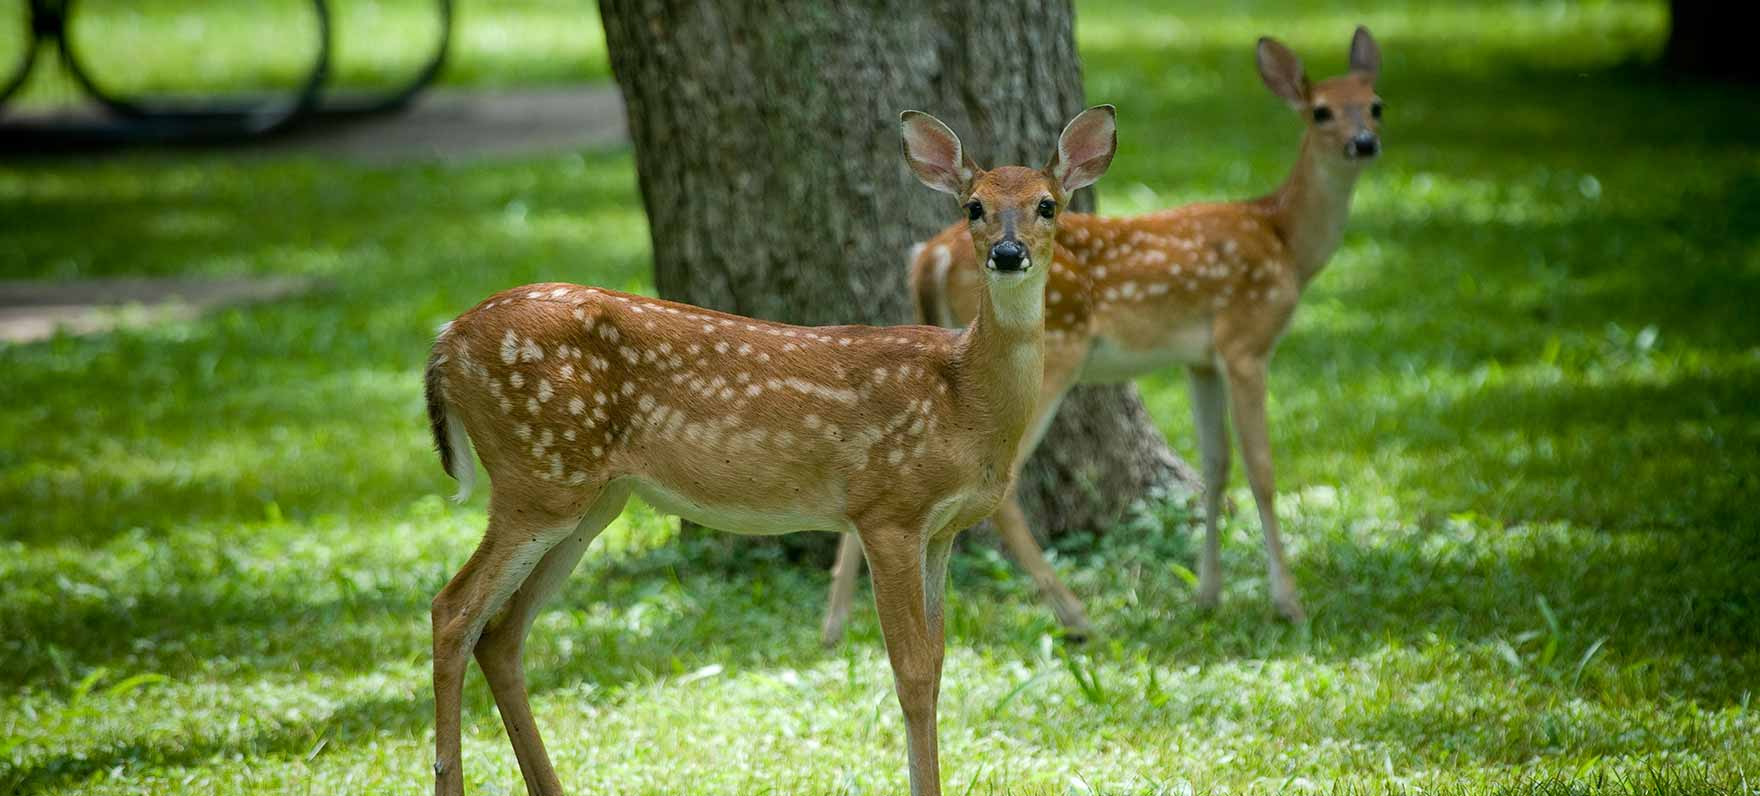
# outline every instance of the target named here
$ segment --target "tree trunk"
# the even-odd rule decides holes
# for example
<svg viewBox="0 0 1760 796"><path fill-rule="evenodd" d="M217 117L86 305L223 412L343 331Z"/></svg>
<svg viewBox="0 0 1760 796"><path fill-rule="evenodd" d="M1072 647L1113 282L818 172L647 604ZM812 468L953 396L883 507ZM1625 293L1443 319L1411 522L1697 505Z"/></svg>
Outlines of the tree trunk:
<svg viewBox="0 0 1760 796"><path fill-rule="evenodd" d="M1746 15L1739 10L1747 6L1722 0L1671 0L1671 27L1664 55L1664 64L1670 71L1691 76L1738 80L1750 83L1760 81L1760 62L1745 50L1752 30L1738 20Z"/></svg>
<svg viewBox="0 0 1760 796"><path fill-rule="evenodd" d="M906 286L906 249L959 217L953 201L918 185L902 164L897 119L902 109L923 109L950 123L982 166L1044 163L1064 123L1085 106L1068 0L999 0L983 5L981 15L965 2L857 0L822 5L754 0L601 0L601 10L612 66L625 97L642 193L651 228L657 289L667 298L746 315L801 324L904 324L912 318ZM1103 531L1137 498L1161 484L1197 482L1168 450L1131 387L1080 388L1066 400L1045 444L1022 475L1022 501L1037 529ZM828 561L829 539L810 539L803 548ZM1092 208L1092 196L1082 195L1078 206Z"/></svg>

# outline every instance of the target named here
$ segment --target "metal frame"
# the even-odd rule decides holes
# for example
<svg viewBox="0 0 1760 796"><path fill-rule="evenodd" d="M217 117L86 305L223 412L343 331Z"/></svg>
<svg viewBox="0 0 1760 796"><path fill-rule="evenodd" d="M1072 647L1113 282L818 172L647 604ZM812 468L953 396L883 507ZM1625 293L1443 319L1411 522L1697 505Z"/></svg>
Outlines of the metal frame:
<svg viewBox="0 0 1760 796"><path fill-rule="evenodd" d="M13 124L0 125L0 147L57 148L86 144L238 140L272 134L314 118L376 114L401 109L436 80L450 50L453 0L434 0L440 30L431 55L411 80L386 92L344 99L326 98L335 35L328 0L310 0L318 31L317 51L305 77L291 95L246 102L156 103L148 98L131 98L109 92L91 74L74 39L67 34L78 0L28 0L25 11L31 34L16 73L0 85L0 114L7 100L25 83L36 60L39 42L46 39L58 48L62 64L83 92L105 111L106 119L96 122Z"/></svg>
<svg viewBox="0 0 1760 796"><path fill-rule="evenodd" d="M25 42L21 60L12 76L0 83L0 110L3 110L8 99L24 84L35 62L38 42L42 35L37 28L38 18L35 12L35 0L23 6L23 21L26 32Z"/></svg>

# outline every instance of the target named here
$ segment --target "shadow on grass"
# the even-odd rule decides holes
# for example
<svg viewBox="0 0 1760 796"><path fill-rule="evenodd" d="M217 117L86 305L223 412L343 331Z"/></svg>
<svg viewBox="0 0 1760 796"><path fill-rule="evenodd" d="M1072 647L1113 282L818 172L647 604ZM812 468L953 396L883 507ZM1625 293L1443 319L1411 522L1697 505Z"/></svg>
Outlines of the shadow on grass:
<svg viewBox="0 0 1760 796"><path fill-rule="evenodd" d="M197 767L224 755L245 754L253 758L310 759L320 739L328 743L345 744L389 735L410 736L428 732L432 725L432 702L406 699L370 698L347 702L328 714L323 724L279 724L237 739L213 735L181 736L158 741L138 740L70 753L47 756L15 769L0 768L0 784L17 793L33 793L52 786L83 782L109 771L151 766L170 768ZM406 761L412 771L426 767L422 759Z"/></svg>

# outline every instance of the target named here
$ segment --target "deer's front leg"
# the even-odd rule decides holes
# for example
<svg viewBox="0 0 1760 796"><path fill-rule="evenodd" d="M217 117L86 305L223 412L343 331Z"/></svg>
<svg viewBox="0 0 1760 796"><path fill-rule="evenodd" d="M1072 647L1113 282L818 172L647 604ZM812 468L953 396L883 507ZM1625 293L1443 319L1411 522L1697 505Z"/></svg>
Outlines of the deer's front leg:
<svg viewBox="0 0 1760 796"><path fill-rule="evenodd" d="M878 613L894 677L897 696L904 714L912 796L940 796L936 716L943 645L940 631L931 628L925 587L926 551L921 539L912 533L862 533L862 544L868 561ZM941 580L945 581L945 553L940 554ZM936 611L938 624L940 612L938 585Z"/></svg>
<svg viewBox="0 0 1760 796"><path fill-rule="evenodd" d="M1016 497L1012 490L998 507L992 518L1009 553L1029 574L1045 599L1049 601L1068 638L1077 641L1085 640L1093 631L1081 602L1056 574L1033 535Z"/></svg>
<svg viewBox="0 0 1760 796"><path fill-rule="evenodd" d="M840 541L833 569L828 604L822 626L821 641L825 647L832 647L840 642L849 618L853 596L861 570L863 557L860 539L854 533L843 533Z"/></svg>
<svg viewBox="0 0 1760 796"><path fill-rule="evenodd" d="M1081 364L1088 357L1089 345L1085 342L1047 344L1043 378L1033 418L1029 424L1029 434L1022 440L1013 465L1014 483L991 517L1009 553L1030 575L1042 595L1051 605L1068 638L1077 641L1085 640L1093 632L1081 602L1059 578L1044 556L1042 549L1033 534L1018 501L1018 474L1041 442L1066 394L1076 382Z"/></svg>
<svg viewBox="0 0 1760 796"><path fill-rule="evenodd" d="M1274 471L1266 417L1267 365L1265 358L1243 356L1228 361L1229 392L1246 470L1261 520L1268 557L1268 569L1273 601L1280 615L1290 622L1302 622L1306 617L1287 565L1275 509Z"/></svg>

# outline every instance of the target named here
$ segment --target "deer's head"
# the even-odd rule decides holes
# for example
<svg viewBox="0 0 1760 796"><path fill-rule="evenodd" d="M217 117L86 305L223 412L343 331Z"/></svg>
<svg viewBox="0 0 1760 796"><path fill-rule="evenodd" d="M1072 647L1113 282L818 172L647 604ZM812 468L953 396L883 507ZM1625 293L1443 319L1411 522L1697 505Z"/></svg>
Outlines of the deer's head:
<svg viewBox="0 0 1760 796"><path fill-rule="evenodd" d="M907 110L901 117L905 157L915 176L928 187L956 196L964 209L978 260L991 280L1020 278L1045 271L1051 264L1058 217L1075 191L1093 183L1107 170L1116 149L1115 109L1103 104L1082 112L1066 126L1046 167L1003 166L983 171L965 154L957 136L945 124L925 113Z"/></svg>
<svg viewBox="0 0 1760 796"><path fill-rule="evenodd" d="M1258 43L1257 59L1261 77L1268 88L1308 119L1310 142L1319 145L1319 154L1354 163L1375 157L1381 150L1380 129L1383 104L1375 89L1381 59L1378 47L1367 28L1359 25L1350 44L1350 69L1346 74L1311 84L1300 60L1287 46L1272 38L1261 38Z"/></svg>

